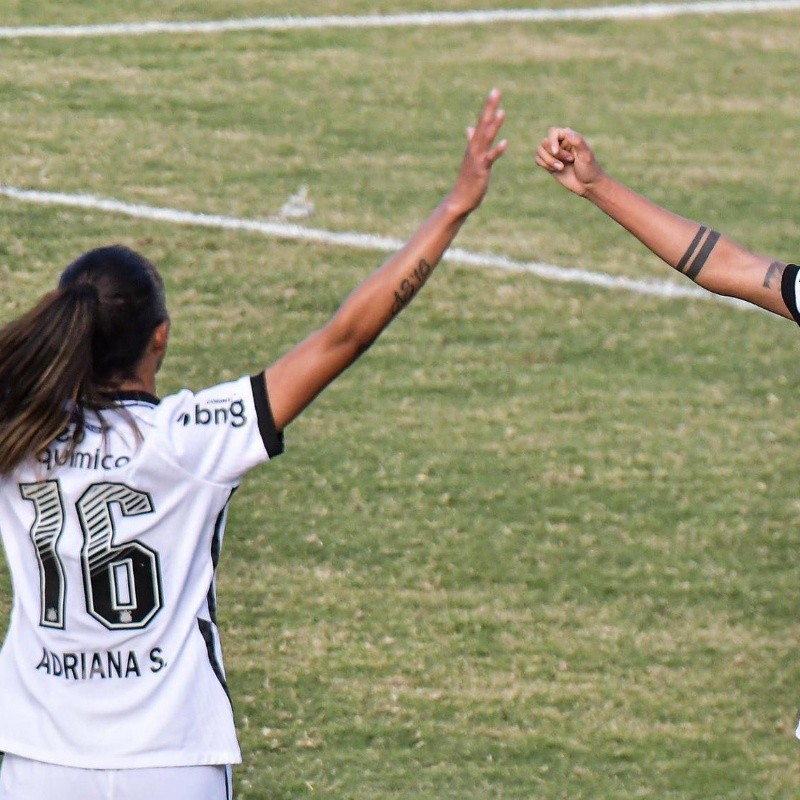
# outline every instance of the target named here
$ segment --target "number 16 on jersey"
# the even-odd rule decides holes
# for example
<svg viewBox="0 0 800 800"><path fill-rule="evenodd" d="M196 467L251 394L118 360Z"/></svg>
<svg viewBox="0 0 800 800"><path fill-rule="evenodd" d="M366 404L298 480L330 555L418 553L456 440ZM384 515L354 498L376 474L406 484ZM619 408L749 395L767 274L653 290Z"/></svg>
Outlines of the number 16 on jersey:
<svg viewBox="0 0 800 800"><path fill-rule="evenodd" d="M120 483L102 482L90 485L75 504L83 539L81 554L82 580L88 614L110 630L145 628L162 607L161 569L158 553L137 540L115 545L115 523L112 507L118 507L123 517L155 513L150 495ZM62 494L58 480L19 484L22 498L33 502L36 514L30 533L39 563L42 605L39 625L61 629L65 627L65 603L67 580L63 563L58 554L57 546L65 527L65 512Z"/></svg>

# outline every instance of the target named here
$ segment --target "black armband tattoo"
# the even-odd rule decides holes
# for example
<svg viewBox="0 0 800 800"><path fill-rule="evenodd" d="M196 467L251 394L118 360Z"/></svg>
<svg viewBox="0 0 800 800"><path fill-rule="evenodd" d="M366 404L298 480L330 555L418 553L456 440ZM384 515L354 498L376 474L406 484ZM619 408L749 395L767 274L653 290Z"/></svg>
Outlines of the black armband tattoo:
<svg viewBox="0 0 800 800"><path fill-rule="evenodd" d="M779 261L774 261L769 265L762 284L764 288L772 288L772 281L777 278L778 284L780 286L784 270L785 270L787 265Z"/></svg>
<svg viewBox="0 0 800 800"><path fill-rule="evenodd" d="M701 226L684 254L676 266L677 270L687 275L691 280L695 281L717 243L720 237L720 233Z"/></svg>
<svg viewBox="0 0 800 800"><path fill-rule="evenodd" d="M421 259L417 267L406 278L402 280L398 288L394 293L394 302L391 310L392 316L398 314L411 300L427 279L433 270L433 268L425 259Z"/></svg>

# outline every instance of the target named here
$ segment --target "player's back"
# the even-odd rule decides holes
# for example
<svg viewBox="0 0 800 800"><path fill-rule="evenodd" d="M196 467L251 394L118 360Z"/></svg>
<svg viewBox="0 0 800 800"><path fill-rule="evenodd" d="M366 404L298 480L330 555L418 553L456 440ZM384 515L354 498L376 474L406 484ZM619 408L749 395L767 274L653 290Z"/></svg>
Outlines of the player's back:
<svg viewBox="0 0 800 800"><path fill-rule="evenodd" d="M5 688L0 716L0 749L30 758L86 768L148 767L237 762L240 758L224 676L215 621L214 580L228 502L243 472L269 456L263 438L264 413L251 380L246 378L198 393L182 392L161 401L141 393L119 395L117 407L97 415L87 412L85 436L71 449L68 432L0 482L0 529L14 586L15 601L0 661L0 681Z"/></svg>

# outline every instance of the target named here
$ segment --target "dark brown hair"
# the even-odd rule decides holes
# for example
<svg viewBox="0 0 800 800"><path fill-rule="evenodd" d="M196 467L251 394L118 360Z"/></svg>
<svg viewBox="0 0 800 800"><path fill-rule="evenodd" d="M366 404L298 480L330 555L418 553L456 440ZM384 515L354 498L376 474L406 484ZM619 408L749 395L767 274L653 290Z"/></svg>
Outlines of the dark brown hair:
<svg viewBox="0 0 800 800"><path fill-rule="evenodd" d="M57 289L43 296L29 311L0 330L0 474L8 473L28 456L37 455L69 427L68 449L72 450L83 437L86 409L101 410L114 404L108 394L122 381L133 377L155 328L168 318L162 281L155 267L144 257L124 246L117 245L88 251L63 271Z"/></svg>

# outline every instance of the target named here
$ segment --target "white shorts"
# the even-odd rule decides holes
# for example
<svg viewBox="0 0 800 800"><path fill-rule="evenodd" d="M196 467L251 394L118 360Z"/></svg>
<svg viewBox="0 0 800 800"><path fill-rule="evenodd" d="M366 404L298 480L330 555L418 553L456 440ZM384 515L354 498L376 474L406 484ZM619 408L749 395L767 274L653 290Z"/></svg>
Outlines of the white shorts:
<svg viewBox="0 0 800 800"><path fill-rule="evenodd" d="M145 769L95 770L68 767L40 762L6 754L0 769L0 800L152 800L157 797L172 800L232 800L231 768L227 766L199 766Z"/></svg>

